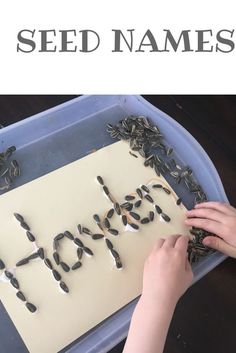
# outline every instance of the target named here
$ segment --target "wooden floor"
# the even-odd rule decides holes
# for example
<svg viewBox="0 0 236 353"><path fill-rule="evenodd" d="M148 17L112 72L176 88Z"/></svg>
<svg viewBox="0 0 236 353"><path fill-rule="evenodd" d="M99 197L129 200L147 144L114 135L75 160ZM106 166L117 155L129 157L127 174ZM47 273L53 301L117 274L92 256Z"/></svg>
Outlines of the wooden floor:
<svg viewBox="0 0 236 353"><path fill-rule="evenodd" d="M182 298L178 304L171 324L165 348L165 353L236 353L236 260L228 259L220 265L193 286ZM198 141L206 151L216 167L221 178L230 203L236 207L236 96L143 96L151 103L168 114L186 128ZM19 120L73 98L73 96L0 96L0 123L5 126ZM122 352L124 341L109 352L116 353Z"/></svg>

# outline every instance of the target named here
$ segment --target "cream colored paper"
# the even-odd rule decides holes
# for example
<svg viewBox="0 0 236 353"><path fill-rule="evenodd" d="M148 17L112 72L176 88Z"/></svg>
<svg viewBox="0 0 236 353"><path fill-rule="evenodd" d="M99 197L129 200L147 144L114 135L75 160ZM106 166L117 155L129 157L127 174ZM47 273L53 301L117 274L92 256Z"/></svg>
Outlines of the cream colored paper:
<svg viewBox="0 0 236 353"><path fill-rule="evenodd" d="M94 241L89 236L81 235L80 239L95 252L93 257L83 257L83 265L80 269L66 273L53 262L55 269L59 269L63 279L70 289L70 294L62 294L50 271L41 260L36 260L27 265L17 268L15 274L27 299L38 307L38 312L31 314L16 296L16 290L9 284L0 282L0 298L28 348L31 353L54 353L61 349L139 295L141 291L143 264L157 238L176 233L188 234L188 229L182 224L185 217L185 207L176 205L175 193L168 195L162 190L152 190L151 195L154 199L171 218L171 223L162 222L155 212L154 222L140 226L140 232L125 232L120 219L116 214L112 220L112 227L118 228L122 233L118 236L107 235L122 258L123 270L117 270L103 239ZM44 247L46 256L52 260L52 241L57 234L67 230L78 236L77 224L80 223L95 232L100 232L91 216L96 213L102 217L112 206L96 180L96 175L101 175L112 194L120 204L124 201L125 195L134 192L136 188L152 179L166 183L162 177L158 178L151 168L143 166L143 158L137 154L138 159L129 154L129 145L123 142L118 142L9 192L0 197L0 256L10 269L18 260L30 254L34 249L33 244L29 242L23 230L13 216L14 211L22 214L36 237L38 246ZM71 265L76 261L76 246L66 238L61 241L60 253L64 261ZM144 201L142 206L136 211L144 217L153 207L148 201Z"/></svg>

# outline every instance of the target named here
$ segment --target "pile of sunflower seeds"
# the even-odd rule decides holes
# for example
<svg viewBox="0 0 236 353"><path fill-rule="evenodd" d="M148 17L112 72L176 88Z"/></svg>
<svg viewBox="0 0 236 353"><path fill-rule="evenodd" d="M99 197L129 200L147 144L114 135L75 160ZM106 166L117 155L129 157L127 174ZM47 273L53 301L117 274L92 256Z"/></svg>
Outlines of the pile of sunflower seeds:
<svg viewBox="0 0 236 353"><path fill-rule="evenodd" d="M208 200L202 188L196 180L190 167L179 165L172 156L174 150L172 146L167 146L164 142L164 138L158 127L152 124L148 118L144 116L128 116L115 125L107 124L107 131L112 138L122 140L129 141L130 149L141 155L145 159L144 166L153 168L158 176L163 175L164 177L168 175L174 179L176 183L184 185L188 192L192 194L194 199L194 205ZM214 251L212 250L202 244L202 239L210 234L202 229L192 228L192 234L194 235L194 239L190 241L188 251L189 259L191 263L197 262L202 257L208 255Z"/></svg>
<svg viewBox="0 0 236 353"><path fill-rule="evenodd" d="M5 151L0 153L0 181L1 179L0 186L0 191L7 191L13 183L13 179L19 176L20 174L20 168L18 162L14 159L10 161L10 158L15 151L16 151L16 146L12 146L8 148Z"/></svg>

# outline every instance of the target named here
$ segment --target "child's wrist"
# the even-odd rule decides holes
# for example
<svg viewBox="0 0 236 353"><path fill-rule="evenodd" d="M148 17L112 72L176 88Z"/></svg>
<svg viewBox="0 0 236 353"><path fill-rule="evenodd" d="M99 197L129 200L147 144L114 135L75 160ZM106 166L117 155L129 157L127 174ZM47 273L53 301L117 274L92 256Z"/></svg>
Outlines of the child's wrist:
<svg viewBox="0 0 236 353"><path fill-rule="evenodd" d="M176 305L179 299L180 298L176 298L170 295L164 295L160 293L147 293L143 292L140 299L141 304L145 306L149 309L152 310L156 310L158 306L164 310L170 310L174 311Z"/></svg>

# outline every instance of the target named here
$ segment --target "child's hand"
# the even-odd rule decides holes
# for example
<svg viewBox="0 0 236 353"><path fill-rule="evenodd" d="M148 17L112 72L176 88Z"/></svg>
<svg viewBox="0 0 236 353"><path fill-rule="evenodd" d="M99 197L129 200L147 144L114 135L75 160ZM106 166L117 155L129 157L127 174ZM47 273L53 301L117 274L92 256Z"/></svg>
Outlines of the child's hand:
<svg viewBox="0 0 236 353"><path fill-rule="evenodd" d="M193 210L187 211L187 217L190 217L184 222L188 225L196 227L201 228L214 234L219 237L209 236L203 239L203 244L210 247L220 251L225 254L232 257L236 258L236 209L229 205L224 203L216 202L204 202L206 203L197 204ZM191 218L196 217L198 218Z"/></svg>
<svg viewBox="0 0 236 353"><path fill-rule="evenodd" d="M175 305L180 297L187 289L191 283L193 276L191 268L187 258L187 249L189 238L188 236L172 235L165 240L160 238L156 243L151 253L146 261L144 269L143 286L143 290L142 297L156 304L159 300L168 305Z"/></svg>

